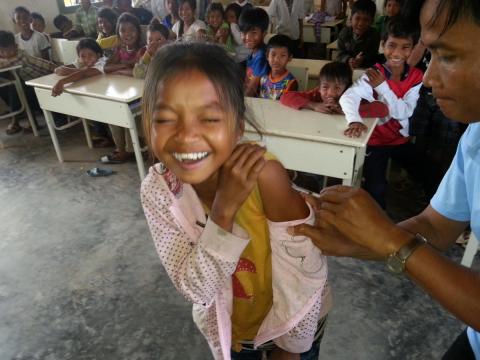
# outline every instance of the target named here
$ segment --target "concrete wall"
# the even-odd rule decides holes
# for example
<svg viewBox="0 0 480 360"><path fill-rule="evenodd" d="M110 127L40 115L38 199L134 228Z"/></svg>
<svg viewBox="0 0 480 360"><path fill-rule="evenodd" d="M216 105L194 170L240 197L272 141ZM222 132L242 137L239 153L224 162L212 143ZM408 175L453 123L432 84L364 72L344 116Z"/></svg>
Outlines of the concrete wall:
<svg viewBox="0 0 480 360"><path fill-rule="evenodd" d="M14 25L11 19L11 14L13 10L16 6L23 6L27 7L31 11L35 11L41 13L45 19L47 27L45 32L51 32L56 31L53 25L53 18L59 14L58 4L56 0L16 0L14 1L0 0L0 29L5 30L15 31Z"/></svg>

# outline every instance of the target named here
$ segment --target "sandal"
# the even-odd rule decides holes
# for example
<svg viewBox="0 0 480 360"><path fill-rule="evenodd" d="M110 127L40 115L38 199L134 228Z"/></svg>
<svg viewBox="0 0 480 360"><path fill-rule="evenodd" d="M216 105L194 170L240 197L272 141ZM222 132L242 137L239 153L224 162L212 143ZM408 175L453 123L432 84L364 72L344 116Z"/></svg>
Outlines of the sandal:
<svg viewBox="0 0 480 360"><path fill-rule="evenodd" d="M12 123L6 128L5 133L6 131L6 135L13 135L18 133L22 131L24 129L17 123Z"/></svg>
<svg viewBox="0 0 480 360"><path fill-rule="evenodd" d="M128 152L121 153L117 151L115 151L110 154L101 157L99 161L100 163L107 164L121 164L126 162L127 161L134 159L134 154L132 153L126 153Z"/></svg>
<svg viewBox="0 0 480 360"><path fill-rule="evenodd" d="M109 176L115 173L113 170L105 168L106 169L104 169L96 167L87 171L87 174L92 177L100 177Z"/></svg>

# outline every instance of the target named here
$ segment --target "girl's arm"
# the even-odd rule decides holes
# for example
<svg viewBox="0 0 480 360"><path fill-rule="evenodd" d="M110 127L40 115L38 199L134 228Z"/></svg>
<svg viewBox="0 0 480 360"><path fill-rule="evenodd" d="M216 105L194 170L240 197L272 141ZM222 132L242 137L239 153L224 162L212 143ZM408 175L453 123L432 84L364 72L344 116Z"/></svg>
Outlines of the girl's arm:
<svg viewBox="0 0 480 360"><path fill-rule="evenodd" d="M107 63L104 68L104 72L107 73L115 73L121 70L124 70L128 68L130 66L127 64L109 64Z"/></svg>
<svg viewBox="0 0 480 360"><path fill-rule="evenodd" d="M85 68L87 69L82 69L75 72L58 81L52 89L52 96L56 96L61 95L64 90L64 86L69 83L73 83L78 81L84 79L98 75L102 74L102 72L95 68Z"/></svg>
<svg viewBox="0 0 480 360"><path fill-rule="evenodd" d="M71 65L65 65L55 68L54 73L57 75L62 76L66 76L74 73L78 71L78 70L74 65L70 64Z"/></svg>
<svg viewBox="0 0 480 360"><path fill-rule="evenodd" d="M241 236L236 236L218 226L210 216L205 225L197 224L200 235L198 239L192 239L179 227L170 210L170 192L160 180L158 174L149 174L142 184L141 199L144 211L157 252L166 271L178 291L193 303L209 307L219 292L224 288L227 282L231 281L231 276L235 270L240 256L249 241L245 233Z"/></svg>

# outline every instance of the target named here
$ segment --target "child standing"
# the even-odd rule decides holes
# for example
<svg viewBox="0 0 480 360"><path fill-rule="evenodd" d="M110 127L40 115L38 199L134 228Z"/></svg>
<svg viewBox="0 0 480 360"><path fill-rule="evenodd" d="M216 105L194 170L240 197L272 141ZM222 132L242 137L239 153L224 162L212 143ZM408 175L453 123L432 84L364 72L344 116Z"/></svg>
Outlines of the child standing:
<svg viewBox="0 0 480 360"><path fill-rule="evenodd" d="M160 48L167 43L169 34L169 29L164 25L160 23L158 19L154 18L150 23L148 27L147 34L147 44L141 51L143 54L140 59L135 65L133 71L133 77L138 78L144 79L148 67L153 57Z"/></svg>
<svg viewBox="0 0 480 360"><path fill-rule="evenodd" d="M299 55L299 49L303 44L303 21L305 17L304 0L272 0L268 8L268 14L272 17L272 21L275 25L274 33L286 35L292 40L292 47L294 50L294 55Z"/></svg>
<svg viewBox="0 0 480 360"><path fill-rule="evenodd" d="M53 19L53 23L55 27L60 31L49 35L53 38L60 38L71 39L76 38L80 36L80 33L75 29L74 29L72 21L67 17L63 15L58 15Z"/></svg>
<svg viewBox="0 0 480 360"><path fill-rule="evenodd" d="M176 288L193 303L193 318L208 342L215 359L260 359L265 351L271 354L271 359L312 359L317 357L325 318L330 306L326 261L307 237L291 237L287 232L287 226L313 221L313 213L298 193L292 189L285 168L260 146L246 143L239 144L245 124L245 105L238 66L219 46L200 43L170 45L162 48L154 59L146 77L145 94L143 101L144 129L150 149L161 164L154 165L141 185L142 204L159 257Z"/></svg>
<svg viewBox="0 0 480 360"><path fill-rule="evenodd" d="M206 32L206 24L201 20L196 20L195 18L196 4L195 0L180 0L179 14L180 20L173 25L172 30L175 34L178 41L193 41L198 39L203 38Z"/></svg>
<svg viewBox="0 0 480 360"><path fill-rule="evenodd" d="M349 124L357 122L357 134L351 134L348 129L346 134L352 136L358 136L358 126L366 129L358 112L358 107L362 98L371 101L377 98L387 104L389 111L389 116L380 120L368 142L364 167L365 188L380 205L385 209L387 188L386 173L387 163L390 158L397 160L412 176L421 176L423 167L419 158L415 155L414 146L409 140L409 119L412 115L418 101L423 76L422 72L416 68L408 66L406 62L410 55L416 40L414 33L407 29L400 19L396 19L389 22L387 29L383 36L384 46L384 54L387 61L383 64L375 64L374 68L367 69L366 73L349 89L340 98L341 107Z"/></svg>
<svg viewBox="0 0 480 360"><path fill-rule="evenodd" d="M31 56L50 60L49 49L50 51L50 44L46 37L43 34L31 29L32 18L29 10L21 6L19 6L14 9L13 15L14 21L20 32L15 35L15 39L19 49L23 50Z"/></svg>
<svg viewBox="0 0 480 360"><path fill-rule="evenodd" d="M372 26L376 11L376 4L371 0L358 0L352 5L351 26L346 27L340 32L338 40L338 51L337 61L348 63L353 69L360 68L366 68L374 64L378 55L378 51L380 43L380 35Z"/></svg>
<svg viewBox="0 0 480 360"><path fill-rule="evenodd" d="M246 67L245 94L247 96L257 96L261 77L269 74L269 68L266 56L266 46L264 43L264 37L269 25L269 18L267 13L262 8L253 8L249 9L245 9L242 13L239 20L239 25L242 35L242 39L246 48L252 51L251 55L247 59Z"/></svg>
<svg viewBox="0 0 480 360"><path fill-rule="evenodd" d="M208 6L206 17L207 23L207 27L206 31L208 39L218 43L224 45L226 49L229 53L233 53L234 51L233 41L230 32L230 28L229 24L225 20L225 16L224 12L223 5L219 3L212 3Z"/></svg>
<svg viewBox="0 0 480 360"><path fill-rule="evenodd" d="M291 40L286 35L275 35L269 40L267 48L267 59L271 70L269 74L262 77L260 81L260 92L259 97L267 99L280 100L282 96L290 91L297 91L298 84L294 76L285 68L292 58Z"/></svg>
<svg viewBox="0 0 480 360"><path fill-rule="evenodd" d="M403 0L386 0L384 4L384 9L385 15L378 17L375 22L374 27L381 36L383 34L390 19L400 14L402 6Z"/></svg>
<svg viewBox="0 0 480 360"><path fill-rule="evenodd" d="M235 59L238 63L243 63L247 59L251 52L251 51L244 46L241 35L240 29L238 23L242 10L241 6L235 3L231 3L226 7L225 12L225 16L226 20L230 27L230 32L234 43Z"/></svg>
<svg viewBox="0 0 480 360"><path fill-rule="evenodd" d="M80 6L75 13L75 28L80 35L87 37L97 38L97 12L96 8L92 5L90 0L80 0Z"/></svg>
<svg viewBox="0 0 480 360"><path fill-rule="evenodd" d="M31 15L32 18L31 29L40 33L45 34L43 35L47 37L48 40L48 36L45 32L46 24L45 25L45 20L41 14L37 12L32 12Z"/></svg>
<svg viewBox="0 0 480 360"><path fill-rule="evenodd" d="M111 8L103 7L98 11L97 16L97 26L99 31L98 33L97 42L104 51L105 51L107 56L110 56L112 51L118 46L119 42L119 38L116 34L117 19L117 15Z"/></svg>
<svg viewBox="0 0 480 360"><path fill-rule="evenodd" d="M179 7L178 0L165 0L165 9L167 13L167 15L163 18L162 23L166 27L171 30L173 26L176 22L180 20L179 15Z"/></svg>

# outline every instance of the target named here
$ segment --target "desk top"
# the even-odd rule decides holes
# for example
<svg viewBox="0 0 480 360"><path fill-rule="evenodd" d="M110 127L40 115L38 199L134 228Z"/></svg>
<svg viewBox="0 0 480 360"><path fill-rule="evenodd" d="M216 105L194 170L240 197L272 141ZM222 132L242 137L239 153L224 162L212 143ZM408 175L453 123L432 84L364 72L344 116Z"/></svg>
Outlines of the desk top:
<svg viewBox="0 0 480 360"><path fill-rule="evenodd" d="M364 123L368 126L368 131L358 138L350 138L342 134L347 127L347 123L343 115L332 115L324 114L308 110L296 110L283 105L279 102L267 99L251 98L246 98L247 107L265 134L307 140L357 147L365 147L368 140L376 124L377 120L373 118L364 119ZM250 133L255 132L247 123L246 131Z"/></svg>
<svg viewBox="0 0 480 360"><path fill-rule="evenodd" d="M65 92L86 96L120 102L127 103L140 99L143 94L144 82L143 80L121 75L101 75L79 81L73 84L70 84L65 87ZM51 74L35 79L26 82L27 85L50 90L62 77L54 74Z"/></svg>
<svg viewBox="0 0 480 360"><path fill-rule="evenodd" d="M22 67L22 65L15 65L13 66L12 66L4 68L0 68L0 73L4 72L18 69Z"/></svg>
<svg viewBox="0 0 480 360"><path fill-rule="evenodd" d="M321 27L335 27L345 22L347 20L345 19L338 19L336 20L324 22L321 25ZM310 22L304 19L303 23L305 27L306 26L314 26L314 22Z"/></svg>
<svg viewBox="0 0 480 360"><path fill-rule="evenodd" d="M308 75L310 79L318 79L321 68L332 61L330 60L305 59L293 58L287 66L287 69L289 65L293 66L298 67L308 68ZM353 82L359 78L364 74L365 70L363 69L355 69L353 72Z"/></svg>

